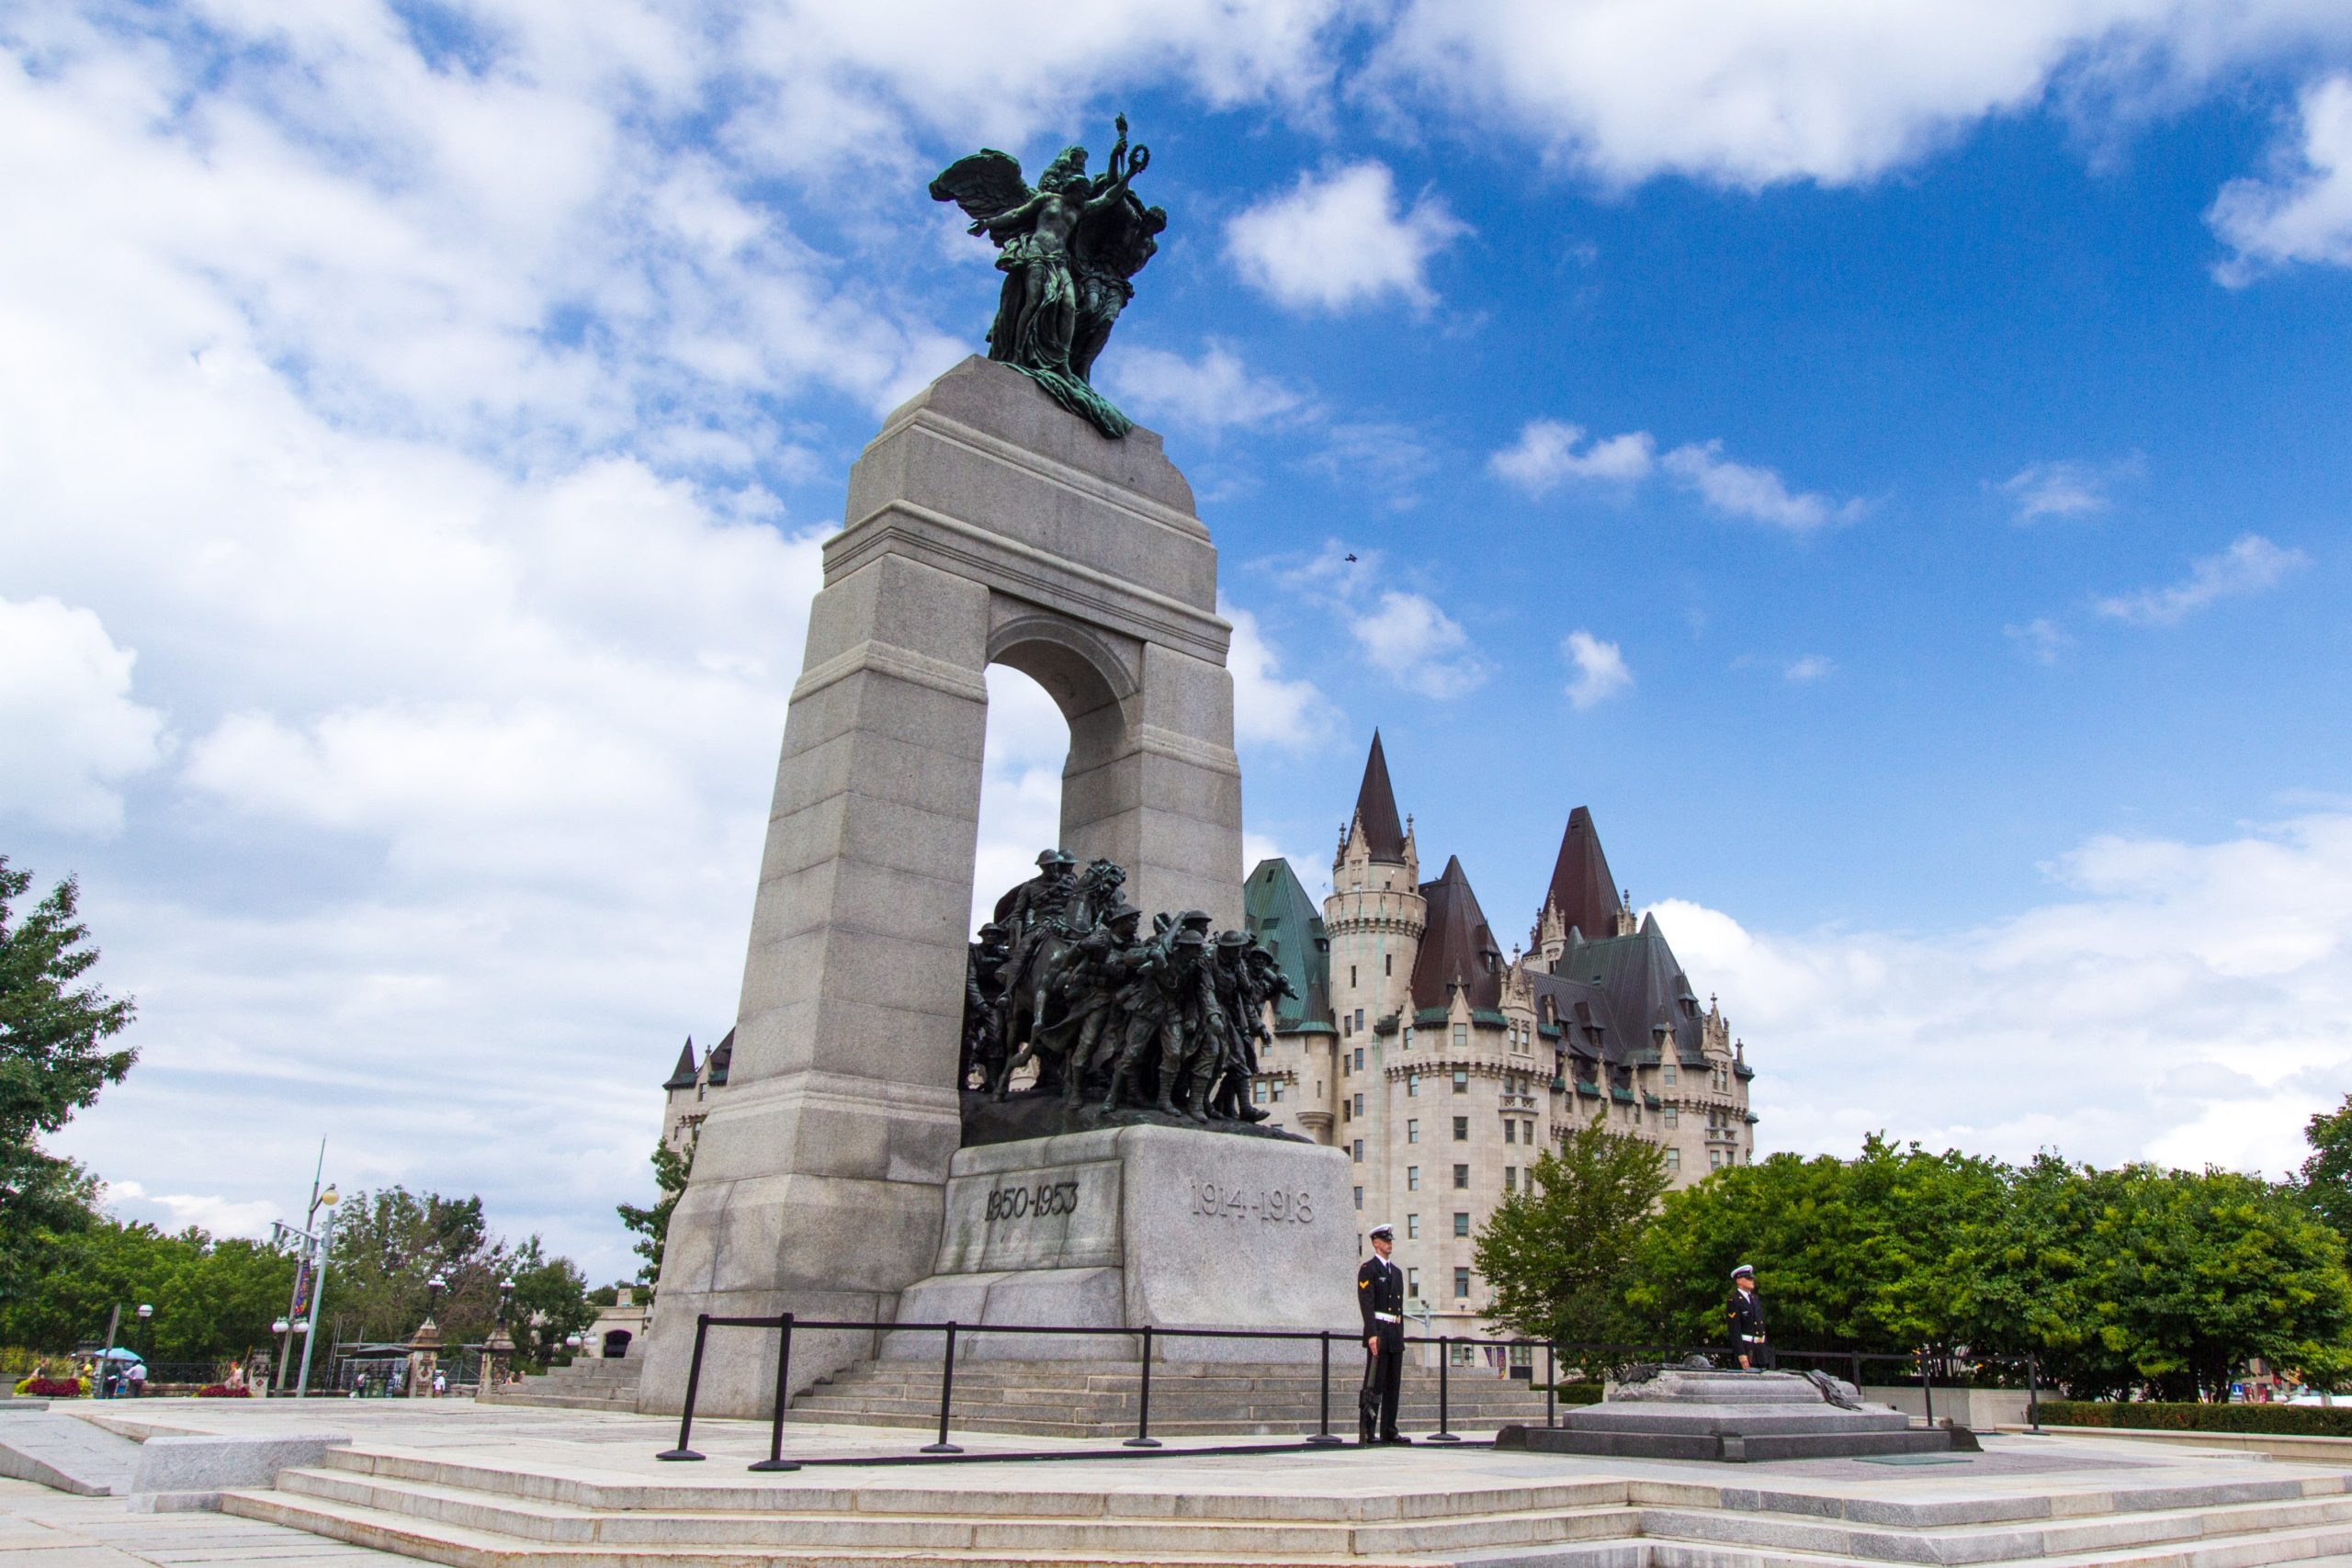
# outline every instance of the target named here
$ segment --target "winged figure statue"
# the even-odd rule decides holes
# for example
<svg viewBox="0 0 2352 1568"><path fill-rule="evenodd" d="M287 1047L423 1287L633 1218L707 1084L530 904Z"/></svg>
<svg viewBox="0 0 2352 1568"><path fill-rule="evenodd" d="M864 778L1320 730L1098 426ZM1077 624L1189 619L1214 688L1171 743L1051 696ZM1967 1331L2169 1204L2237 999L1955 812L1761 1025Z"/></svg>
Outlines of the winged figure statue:
<svg viewBox="0 0 2352 1568"><path fill-rule="evenodd" d="M1091 369L1134 290L1131 279L1149 261L1167 221L1163 209L1144 206L1130 186L1150 163L1147 146L1130 146L1124 115L1116 118L1117 140L1103 173L1089 176L1085 147L1067 146L1047 166L1033 189L1015 157L988 148L951 164L929 186L933 200L954 201L971 220L969 233L987 236L1000 250L996 265L1006 276L989 335L989 355L1028 375L1061 403L1113 439L1126 434L1133 423L1091 386Z"/></svg>

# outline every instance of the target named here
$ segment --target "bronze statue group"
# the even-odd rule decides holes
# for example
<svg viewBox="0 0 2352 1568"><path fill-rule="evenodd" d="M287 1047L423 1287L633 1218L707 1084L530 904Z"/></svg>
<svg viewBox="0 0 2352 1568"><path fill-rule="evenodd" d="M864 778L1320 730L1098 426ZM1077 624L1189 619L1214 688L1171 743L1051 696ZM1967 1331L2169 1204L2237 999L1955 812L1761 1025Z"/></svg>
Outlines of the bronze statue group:
<svg viewBox="0 0 2352 1568"><path fill-rule="evenodd" d="M1096 858L1080 872L1070 853L1050 849L1038 857L1039 874L1005 895L968 951L960 1087L1002 1100L1021 1070L1035 1063L1034 1095L1057 1095L1070 1113L1091 1104L1104 1116L1133 1104L1192 1123L1261 1122L1268 1115L1250 1102L1259 1042L1272 1042L1263 1019L1266 1000L1296 994L1270 953L1245 931L1211 931L1212 916L1198 910L1157 915L1145 933L1142 913L1121 897L1126 873L1113 862Z"/></svg>

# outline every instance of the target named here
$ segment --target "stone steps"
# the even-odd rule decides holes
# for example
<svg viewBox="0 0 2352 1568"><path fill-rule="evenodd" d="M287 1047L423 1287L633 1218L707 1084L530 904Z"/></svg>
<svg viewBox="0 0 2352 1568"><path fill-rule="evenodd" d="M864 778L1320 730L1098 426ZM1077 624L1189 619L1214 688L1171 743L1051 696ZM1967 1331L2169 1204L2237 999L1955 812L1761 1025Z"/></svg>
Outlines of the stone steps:
<svg viewBox="0 0 2352 1568"><path fill-rule="evenodd" d="M581 1359L541 1374L527 1375L519 1385L492 1391L488 1403L544 1407L634 1412L638 1405L641 1359Z"/></svg>

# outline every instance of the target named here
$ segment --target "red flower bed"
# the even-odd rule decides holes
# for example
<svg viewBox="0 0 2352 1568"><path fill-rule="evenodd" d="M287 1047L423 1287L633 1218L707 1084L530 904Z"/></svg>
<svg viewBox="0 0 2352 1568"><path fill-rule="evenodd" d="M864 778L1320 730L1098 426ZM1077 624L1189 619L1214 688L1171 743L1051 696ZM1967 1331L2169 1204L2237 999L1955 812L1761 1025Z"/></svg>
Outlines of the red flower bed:
<svg viewBox="0 0 2352 1568"><path fill-rule="evenodd" d="M78 1381L68 1379L32 1378L22 1385L22 1393L28 1397L56 1398L68 1398L80 1396L82 1388Z"/></svg>
<svg viewBox="0 0 2352 1568"><path fill-rule="evenodd" d="M252 1396L250 1388L232 1386L224 1383L215 1383L198 1389L196 1398L243 1398Z"/></svg>

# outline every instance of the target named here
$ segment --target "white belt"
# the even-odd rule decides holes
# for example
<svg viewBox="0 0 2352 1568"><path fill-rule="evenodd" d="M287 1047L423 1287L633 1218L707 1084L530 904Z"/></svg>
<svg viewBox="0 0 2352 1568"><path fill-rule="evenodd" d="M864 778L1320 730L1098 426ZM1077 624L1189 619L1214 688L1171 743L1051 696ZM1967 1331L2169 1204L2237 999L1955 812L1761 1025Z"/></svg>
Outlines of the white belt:
<svg viewBox="0 0 2352 1568"><path fill-rule="evenodd" d="M1397 1314L1375 1312L1373 1315L1375 1321L1385 1323L1401 1323L1401 1317Z"/></svg>

